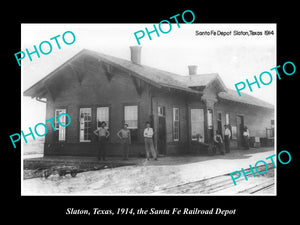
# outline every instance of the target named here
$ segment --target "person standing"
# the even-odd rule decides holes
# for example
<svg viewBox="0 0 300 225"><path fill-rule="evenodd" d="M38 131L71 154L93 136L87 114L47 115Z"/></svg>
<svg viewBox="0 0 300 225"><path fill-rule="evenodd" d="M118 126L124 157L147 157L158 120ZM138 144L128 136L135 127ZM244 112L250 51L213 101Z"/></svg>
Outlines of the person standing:
<svg viewBox="0 0 300 225"><path fill-rule="evenodd" d="M224 155L225 153L223 147L223 142L221 134L222 133L218 131L220 130L216 130L216 135L214 135L214 141L217 147L219 152L220 152L220 154Z"/></svg>
<svg viewBox="0 0 300 225"><path fill-rule="evenodd" d="M95 130L94 133L97 137L98 135L99 141L98 158L98 160L107 160L105 159L106 155L106 146L107 140L110 134L110 132L106 129L106 125L107 125L104 121L101 123L101 127Z"/></svg>
<svg viewBox="0 0 300 225"><path fill-rule="evenodd" d="M244 148L245 150L249 150L249 136L250 136L248 128L247 128L245 125L243 134L244 144Z"/></svg>
<svg viewBox="0 0 300 225"><path fill-rule="evenodd" d="M231 132L229 128L229 125L224 125L225 127L224 136L225 152L228 153L230 152L230 144Z"/></svg>
<svg viewBox="0 0 300 225"><path fill-rule="evenodd" d="M131 143L131 137L130 130L128 128L128 124L125 123L123 128L117 132L117 135L121 140L123 152L123 160L128 160L129 146Z"/></svg>
<svg viewBox="0 0 300 225"><path fill-rule="evenodd" d="M153 130L150 125L150 122L146 122L146 128L144 130L144 135L145 145L147 160L149 160L150 156L150 151L154 160L157 160L157 155L155 149L154 150L153 137L154 133Z"/></svg>

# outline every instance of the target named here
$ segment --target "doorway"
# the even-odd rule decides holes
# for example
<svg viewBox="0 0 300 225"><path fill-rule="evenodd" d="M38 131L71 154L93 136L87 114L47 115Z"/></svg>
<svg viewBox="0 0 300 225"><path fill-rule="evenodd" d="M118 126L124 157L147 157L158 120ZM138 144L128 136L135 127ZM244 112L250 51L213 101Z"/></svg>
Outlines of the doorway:
<svg viewBox="0 0 300 225"><path fill-rule="evenodd" d="M222 123L222 115L223 114L219 113L217 115L217 128L220 133L223 139Z"/></svg>
<svg viewBox="0 0 300 225"><path fill-rule="evenodd" d="M165 111L165 107L161 106L157 109L159 110L158 117L158 129L157 142L158 154L166 155L166 120Z"/></svg>
<svg viewBox="0 0 300 225"><path fill-rule="evenodd" d="M244 116L240 115L238 115L237 117L236 115L237 127L237 141L238 147L242 147L243 142L243 138L244 124Z"/></svg>

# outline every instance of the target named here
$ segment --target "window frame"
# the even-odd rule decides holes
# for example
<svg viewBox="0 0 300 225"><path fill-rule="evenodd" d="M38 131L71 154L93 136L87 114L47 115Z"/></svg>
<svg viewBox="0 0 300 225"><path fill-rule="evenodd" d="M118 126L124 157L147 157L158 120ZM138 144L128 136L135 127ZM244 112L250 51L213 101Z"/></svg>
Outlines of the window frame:
<svg viewBox="0 0 300 225"><path fill-rule="evenodd" d="M107 105L98 105L100 106L96 106L96 129L99 129L101 125L98 126L98 109L103 108L107 108L108 110L108 115L107 113L108 117L108 121L104 121L107 123L106 129L108 129L109 131L110 125L110 117L111 109L110 109L111 107Z"/></svg>
<svg viewBox="0 0 300 225"><path fill-rule="evenodd" d="M157 109L158 111L158 116L165 117L166 115L166 107L164 106L158 105Z"/></svg>
<svg viewBox="0 0 300 225"><path fill-rule="evenodd" d="M128 123L128 129L135 130L139 129L139 117L140 119L139 112L139 105L137 104L124 104L123 107L123 124L126 123L125 112L126 112L125 108L127 107L131 107L135 106L137 110L136 109L136 113L137 119L136 118L137 123L136 127L130 127Z"/></svg>
<svg viewBox="0 0 300 225"><path fill-rule="evenodd" d="M213 130L214 125L213 110L213 109L208 108L207 111L207 129L209 130Z"/></svg>
<svg viewBox="0 0 300 225"><path fill-rule="evenodd" d="M225 125L230 125L230 113L225 113ZM228 117L228 122L227 120Z"/></svg>
<svg viewBox="0 0 300 225"><path fill-rule="evenodd" d="M92 141L92 134L93 120L93 116L92 118L93 112L93 107L83 106L81 107L79 107L79 142L86 143L88 143ZM81 140L81 109L90 109L90 119L91 117L90 124L90 139L88 140ZM83 136L84 138L84 133Z"/></svg>
<svg viewBox="0 0 300 225"><path fill-rule="evenodd" d="M189 109L190 119L190 129L189 127L190 135L190 141L196 142L194 141L200 141L196 138L193 138L192 127L194 123L193 124L192 117L192 110L198 110L202 111L202 119L203 119L202 124L203 133L202 137L203 141L201 142L205 143L205 109L201 108L191 108ZM201 121L201 120L199 121L200 123Z"/></svg>
<svg viewBox="0 0 300 225"><path fill-rule="evenodd" d="M57 116L57 111L63 111L60 114L63 113L67 113L67 109L63 107L59 107L61 108L55 108L54 113L55 120L54 123L55 130L58 131L58 137L56 141L61 142L66 142L66 127L61 126L58 122L58 119L59 113ZM63 133L64 139L62 140L60 140L60 134L61 130L65 131ZM65 124L64 125L66 124L66 116L64 116L65 120Z"/></svg>
<svg viewBox="0 0 300 225"><path fill-rule="evenodd" d="M275 120L273 119L271 119L271 128L274 128L275 126Z"/></svg>
<svg viewBox="0 0 300 225"><path fill-rule="evenodd" d="M175 107L175 105L172 109L172 117L173 115L172 122L172 131L173 141L175 142L179 142L180 140L180 107ZM178 128L177 126L178 132L178 138L175 137L175 131L176 127L175 126L175 122L179 123L178 124ZM175 111L176 109L178 112L178 120L176 120Z"/></svg>

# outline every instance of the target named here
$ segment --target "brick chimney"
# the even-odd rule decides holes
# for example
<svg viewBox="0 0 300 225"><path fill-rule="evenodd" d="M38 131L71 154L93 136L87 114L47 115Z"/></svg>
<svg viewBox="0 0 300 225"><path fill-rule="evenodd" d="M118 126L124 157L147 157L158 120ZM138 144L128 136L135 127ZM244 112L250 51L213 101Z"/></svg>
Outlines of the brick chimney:
<svg viewBox="0 0 300 225"><path fill-rule="evenodd" d="M131 54L131 61L136 64L141 64L141 46L130 46Z"/></svg>
<svg viewBox="0 0 300 225"><path fill-rule="evenodd" d="M188 67L189 71L189 75L196 75L197 73L197 65L189 65Z"/></svg>

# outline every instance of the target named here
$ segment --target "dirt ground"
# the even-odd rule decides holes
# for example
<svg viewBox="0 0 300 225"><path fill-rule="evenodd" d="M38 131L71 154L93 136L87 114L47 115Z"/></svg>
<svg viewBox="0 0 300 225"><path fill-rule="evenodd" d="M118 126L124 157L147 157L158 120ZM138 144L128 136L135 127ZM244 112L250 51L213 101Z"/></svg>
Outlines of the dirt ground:
<svg viewBox="0 0 300 225"><path fill-rule="evenodd" d="M36 142L32 142L25 144L26 143L22 143L23 147L23 157L24 159L28 158L43 157L43 151L44 145L42 141L38 141Z"/></svg>
<svg viewBox="0 0 300 225"><path fill-rule="evenodd" d="M146 161L145 159L135 158L130 160L135 163L135 165L91 171L80 173L73 179L69 174L62 178L54 174L47 179L41 178L37 178L22 180L22 195L129 195L145 195L157 194L164 189L178 185L201 180L221 175L245 168L249 168L250 163L253 167L258 160L265 160L265 158L274 154L274 148L260 148L258 149L251 149L247 151L241 150L234 150L230 153L225 155L207 156L172 156L162 157L157 161ZM246 186L258 181L258 178L253 177L242 184ZM238 188L234 188L227 192L225 190L220 194L235 194L234 189L239 190ZM229 175L228 179L232 180Z"/></svg>

